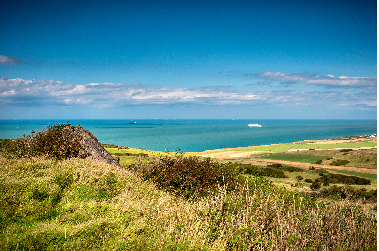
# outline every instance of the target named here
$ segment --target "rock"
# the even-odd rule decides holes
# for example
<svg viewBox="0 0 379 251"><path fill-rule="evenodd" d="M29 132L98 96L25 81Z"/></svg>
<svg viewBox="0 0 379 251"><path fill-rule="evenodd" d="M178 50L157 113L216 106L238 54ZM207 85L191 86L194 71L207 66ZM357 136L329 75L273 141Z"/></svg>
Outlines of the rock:
<svg viewBox="0 0 379 251"><path fill-rule="evenodd" d="M81 139L80 144L81 148L78 154L79 159L80 158L87 158L94 159L107 164L113 165L119 168L123 168L122 167L114 157L107 151L105 149L102 145L92 133L88 130L81 127L77 129Z"/></svg>

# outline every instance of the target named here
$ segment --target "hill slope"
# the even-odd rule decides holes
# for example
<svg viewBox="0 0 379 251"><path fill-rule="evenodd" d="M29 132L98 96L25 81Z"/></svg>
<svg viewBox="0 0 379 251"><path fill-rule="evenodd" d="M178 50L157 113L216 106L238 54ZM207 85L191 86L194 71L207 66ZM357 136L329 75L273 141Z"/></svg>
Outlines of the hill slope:
<svg viewBox="0 0 379 251"><path fill-rule="evenodd" d="M223 250L294 249L298 250L311 249L343 249L376 250L376 211L345 201L333 204L316 203L299 195L271 185L265 179L252 177L240 190L228 192L220 186L219 192L211 196L193 201L188 201L158 189L152 184L139 178L129 171L95 161L78 159L56 160L41 157L23 158L11 158L0 155L0 250Z"/></svg>

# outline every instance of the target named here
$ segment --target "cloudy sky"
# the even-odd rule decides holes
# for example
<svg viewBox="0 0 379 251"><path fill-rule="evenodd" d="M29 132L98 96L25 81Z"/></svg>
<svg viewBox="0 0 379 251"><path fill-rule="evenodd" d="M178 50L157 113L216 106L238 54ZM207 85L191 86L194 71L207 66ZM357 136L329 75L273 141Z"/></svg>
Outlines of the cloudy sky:
<svg viewBox="0 0 379 251"><path fill-rule="evenodd" d="M299 0L269 0L265 1L247 0L202 1L192 0L91 1L73 0L24 1L15 0L3 2L0 12L0 119L42 118L47 119L66 119L195 118L247 118L349 119L353 118L377 119L377 2L373 0L332 0L309 1Z"/></svg>

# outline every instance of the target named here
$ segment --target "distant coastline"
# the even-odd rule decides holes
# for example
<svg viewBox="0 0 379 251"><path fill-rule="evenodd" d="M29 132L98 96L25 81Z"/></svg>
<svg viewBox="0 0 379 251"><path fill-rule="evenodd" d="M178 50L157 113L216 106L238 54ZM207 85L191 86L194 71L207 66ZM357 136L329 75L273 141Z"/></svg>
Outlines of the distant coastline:
<svg viewBox="0 0 379 251"><path fill-rule="evenodd" d="M178 148L187 152L200 152L208 150L266 145L302 141L307 139L318 140L337 138L346 136L376 134L377 130L377 120L296 120L254 119L236 120L228 119L191 120L139 119L109 120L74 120L69 120L74 125L80 125L89 130L104 144L112 144L149 150L163 151L167 150L174 151ZM0 138L18 138L30 134L32 130L38 131L50 123L66 123L67 120L0 120ZM249 123L263 125L259 128L248 127ZM132 121L137 123L128 124Z"/></svg>

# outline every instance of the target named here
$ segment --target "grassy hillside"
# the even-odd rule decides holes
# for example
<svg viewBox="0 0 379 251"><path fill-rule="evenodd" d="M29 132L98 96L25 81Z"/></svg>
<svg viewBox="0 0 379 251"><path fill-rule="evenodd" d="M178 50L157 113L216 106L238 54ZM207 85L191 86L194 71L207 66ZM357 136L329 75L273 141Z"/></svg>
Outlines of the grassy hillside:
<svg viewBox="0 0 379 251"><path fill-rule="evenodd" d="M0 140L0 250L377 250L377 218L376 193L363 189L356 190L349 186L339 187L335 186L319 191L324 199L318 200L316 196L290 191L275 185L262 176L274 177L286 177L286 173L307 173L303 175L316 175L312 187L324 182L336 183L341 182L364 185L370 180L347 178L318 170L306 172L301 169L288 166L275 165L264 167L239 163L220 163L210 159L175 153L163 153L109 146L112 153L126 169L76 158L83 147L77 129L68 124L62 125L52 125L45 131L17 140Z"/></svg>
<svg viewBox="0 0 379 251"><path fill-rule="evenodd" d="M339 249L376 250L377 232L376 207L363 206L346 200L337 202L316 202L298 193L290 192L270 184L265 178L246 176L243 182L233 190L227 189L227 185L221 186L213 194L188 200L184 199L180 194L176 196L148 180L143 181L137 174L92 161L75 159L62 160L50 159L44 157L16 158L0 154L0 250L248 250L271 250L280 249L313 250L318 249L332 250Z"/></svg>

